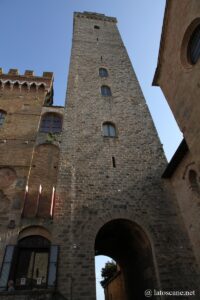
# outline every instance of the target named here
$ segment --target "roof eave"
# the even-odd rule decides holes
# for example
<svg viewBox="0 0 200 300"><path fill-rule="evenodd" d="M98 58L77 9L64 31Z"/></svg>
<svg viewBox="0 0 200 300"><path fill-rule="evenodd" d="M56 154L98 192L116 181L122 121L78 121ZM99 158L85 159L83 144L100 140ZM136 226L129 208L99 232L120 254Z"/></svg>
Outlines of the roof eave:
<svg viewBox="0 0 200 300"><path fill-rule="evenodd" d="M181 162L184 158L185 156L189 151L188 145L187 144L185 140L186 139L183 139L173 156L162 175L162 178L171 178L174 173Z"/></svg>
<svg viewBox="0 0 200 300"><path fill-rule="evenodd" d="M168 20L170 6L172 2L172 0L166 0L165 11L163 21L161 36L160 41L160 45L159 49L157 65L155 73L153 78L152 85L155 86L159 86L158 80L159 78L162 62L163 53L164 47L165 36Z"/></svg>

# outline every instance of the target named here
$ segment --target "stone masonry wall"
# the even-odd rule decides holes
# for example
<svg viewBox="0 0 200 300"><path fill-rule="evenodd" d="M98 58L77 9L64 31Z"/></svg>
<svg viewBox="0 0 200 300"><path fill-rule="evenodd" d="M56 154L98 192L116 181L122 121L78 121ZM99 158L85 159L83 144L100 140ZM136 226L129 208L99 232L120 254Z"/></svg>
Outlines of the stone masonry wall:
<svg viewBox="0 0 200 300"><path fill-rule="evenodd" d="M11 69L7 74L3 73L1 68L0 73L0 110L6 113L4 122L0 127L0 264L1 266L6 245L12 244L16 244L20 230L29 225L37 225L37 221L29 220L23 220L21 216L24 204L25 189L29 181L29 177L31 173L32 163L35 158L34 154L37 136L40 123L42 108L45 102L46 97L50 92L52 88L53 74L46 72L41 77L33 75L33 71L25 71L25 75L20 75L16 69ZM31 184L34 185L37 183L32 180ZM40 181L43 180L39 173Z"/></svg>
<svg viewBox="0 0 200 300"><path fill-rule="evenodd" d="M157 83L161 88L168 102L180 129L183 133L193 157L197 164L198 169L200 170L200 157L199 159L200 145L199 141L200 129L199 121L200 109L199 101L200 95L199 80L200 64L200 60L194 65L189 62L188 55L188 44L194 30L200 23L200 4L199 0L177 0L179 1L168 0L167 3L166 21L164 26L163 39L161 46L161 53L159 61L159 72L157 80Z"/></svg>
<svg viewBox="0 0 200 300"><path fill-rule="evenodd" d="M108 222L115 219L125 219L136 223L142 228L149 238L152 248L154 267L154 287L171 290L197 289L198 276L194 257L182 218L175 198L170 187L161 180L161 175L166 165L166 161L163 151L137 79L116 26L116 19L103 16L98 14L76 13L74 19L73 42L67 94L67 103L64 118L60 164L57 188L57 194L53 234L54 241L60 245L60 260L58 274L58 287L62 294L70 299L79 300L96 300L95 290L94 247L96 236L101 227ZM106 121L114 122L117 129L117 138L108 138L103 136L102 125ZM101 94L101 85L107 85L111 88L112 96L104 98ZM108 78L100 78L99 73L100 66L106 68L109 74ZM112 164L112 156L116 161L116 168ZM100 29L94 29L95 24Z"/></svg>
<svg viewBox="0 0 200 300"><path fill-rule="evenodd" d="M173 186L176 193L181 212L183 216L191 241L197 261L200 267L200 239L199 235L200 221L199 215L200 205L200 186L198 180L199 176L198 175L198 169L193 159L192 155L189 151L177 168L171 178L171 182ZM191 172L196 172L197 175L196 179L191 177Z"/></svg>

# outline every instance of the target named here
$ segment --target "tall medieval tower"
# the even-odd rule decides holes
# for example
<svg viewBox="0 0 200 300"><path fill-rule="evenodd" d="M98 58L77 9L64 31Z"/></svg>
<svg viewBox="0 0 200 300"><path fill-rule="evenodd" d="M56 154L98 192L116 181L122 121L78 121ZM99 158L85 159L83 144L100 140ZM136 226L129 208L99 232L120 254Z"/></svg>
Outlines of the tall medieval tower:
<svg viewBox="0 0 200 300"><path fill-rule="evenodd" d="M160 142L136 77L116 25L117 19L100 14L86 12L74 14L73 40L63 130L54 222L54 242L60 245L60 261L58 267L58 288L67 299L82 300L95 300L95 282L94 259L95 255L106 255L111 257L119 264L125 279L126 291L128 300L139 299L145 299L144 291L154 287L164 290L180 290L195 289L197 285L197 277L195 269L195 262L186 231L174 196L169 187L161 178L166 162Z"/></svg>
<svg viewBox="0 0 200 300"><path fill-rule="evenodd" d="M166 166L166 162L160 142L135 74L117 28L116 19L102 14L85 12L74 14L73 40L67 92L66 108L53 106L53 74L48 72L39 77L29 70L22 76L14 68L5 75L0 69L0 267L0 300L95 300L95 255L105 255L114 259L120 267L125 286L125 296L122 300L143 300L155 289L166 291L193 291L197 294L192 298L198 300L198 273L194 255L177 202L169 182L161 177ZM154 299L168 299L169 297L156 295ZM189 295L183 299L190 299Z"/></svg>

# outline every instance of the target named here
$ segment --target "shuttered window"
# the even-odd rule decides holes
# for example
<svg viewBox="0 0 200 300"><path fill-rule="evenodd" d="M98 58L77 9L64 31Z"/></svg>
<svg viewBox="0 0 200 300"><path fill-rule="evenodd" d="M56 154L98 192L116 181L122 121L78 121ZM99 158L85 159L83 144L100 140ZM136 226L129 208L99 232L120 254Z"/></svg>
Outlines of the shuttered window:
<svg viewBox="0 0 200 300"><path fill-rule="evenodd" d="M190 39L188 46L188 58L191 63L192 64L196 64L200 57L200 25L198 25L194 31Z"/></svg>
<svg viewBox="0 0 200 300"><path fill-rule="evenodd" d="M8 280L10 272L12 260L15 246L11 245L8 245L6 248L4 258L2 265L0 279L0 291L5 290L6 290L8 282Z"/></svg>

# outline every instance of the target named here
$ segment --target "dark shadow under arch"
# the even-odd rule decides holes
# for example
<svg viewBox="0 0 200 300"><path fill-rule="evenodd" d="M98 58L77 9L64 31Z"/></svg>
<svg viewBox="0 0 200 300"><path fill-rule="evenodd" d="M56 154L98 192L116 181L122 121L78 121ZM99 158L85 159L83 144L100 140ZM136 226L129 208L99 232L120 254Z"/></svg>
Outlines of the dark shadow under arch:
<svg viewBox="0 0 200 300"><path fill-rule="evenodd" d="M148 289L152 289L155 285L155 275L153 259L151 245L146 233L139 225L131 221L123 219L115 219L105 224L99 231L96 237L95 244L95 255L105 255L114 259L120 267L124 277L125 282L126 296L127 298L122 300L146 299L144 292Z"/></svg>

